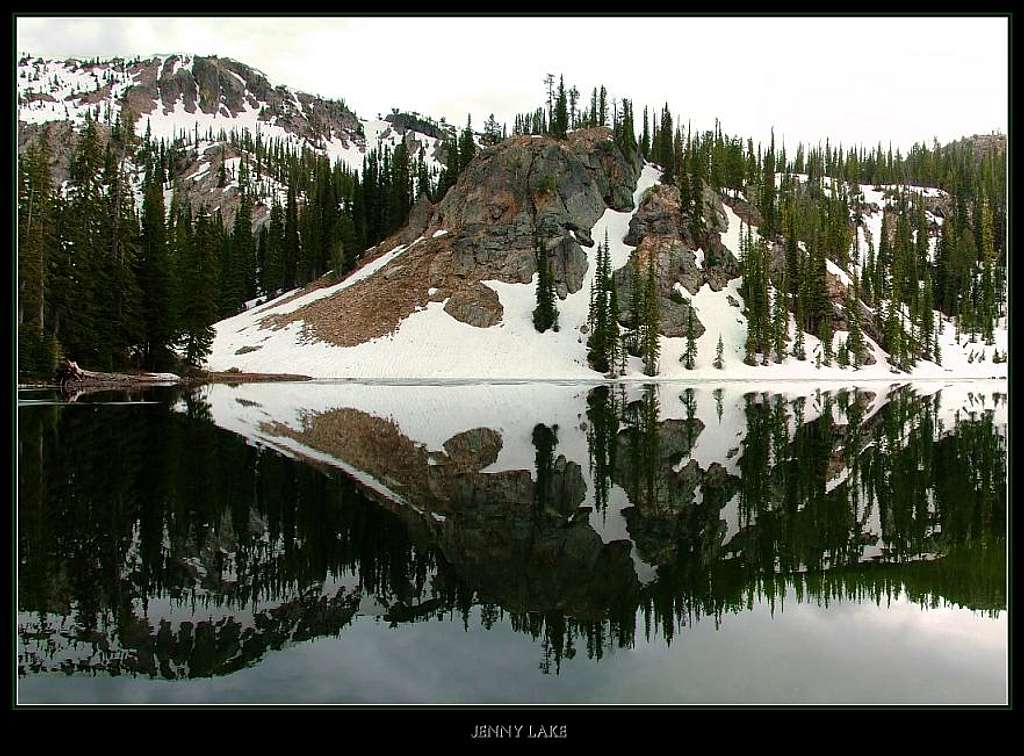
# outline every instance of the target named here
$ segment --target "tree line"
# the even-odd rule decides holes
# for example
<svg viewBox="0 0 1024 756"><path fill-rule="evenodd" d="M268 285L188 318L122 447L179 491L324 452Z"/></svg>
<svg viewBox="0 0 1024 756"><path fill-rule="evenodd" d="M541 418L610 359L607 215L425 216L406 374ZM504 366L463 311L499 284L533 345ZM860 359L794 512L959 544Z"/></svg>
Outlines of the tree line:
<svg viewBox="0 0 1024 756"><path fill-rule="evenodd" d="M448 161L440 172L429 170L421 148L413 157L405 141L370 147L358 171L313 150L244 130L201 135L198 128L171 141L153 139L149 129L137 138L126 109L109 126L88 113L71 155L68 180L59 188L52 180L53 149L43 133L19 157L19 374L48 378L60 356L68 356L93 369L173 369L201 365L211 348L214 323L260 301L328 275L344 276L355 267L361 253L404 226L416 198L439 199L473 157L475 145L469 124L459 139L444 140ZM233 220L227 224L223 211L190 201L190 177L182 174L204 152L217 167L217 189L238 192ZM255 214L264 208L265 219L254 223Z"/></svg>

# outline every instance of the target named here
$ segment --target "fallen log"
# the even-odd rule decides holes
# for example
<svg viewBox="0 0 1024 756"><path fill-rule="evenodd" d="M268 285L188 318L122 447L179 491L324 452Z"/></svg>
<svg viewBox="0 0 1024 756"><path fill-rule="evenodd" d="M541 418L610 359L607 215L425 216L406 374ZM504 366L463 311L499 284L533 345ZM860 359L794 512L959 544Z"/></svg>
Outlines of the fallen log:
<svg viewBox="0 0 1024 756"><path fill-rule="evenodd" d="M159 384L163 385L181 383L183 378L173 373L112 373L93 371L83 369L74 361L65 358L58 366L55 373L55 382L62 387L72 384L121 386Z"/></svg>

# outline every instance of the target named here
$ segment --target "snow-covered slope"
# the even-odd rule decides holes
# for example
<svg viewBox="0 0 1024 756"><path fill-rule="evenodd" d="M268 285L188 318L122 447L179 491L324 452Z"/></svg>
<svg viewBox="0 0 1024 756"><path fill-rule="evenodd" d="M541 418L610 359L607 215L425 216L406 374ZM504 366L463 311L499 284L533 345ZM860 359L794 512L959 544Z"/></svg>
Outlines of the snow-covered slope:
<svg viewBox="0 0 1024 756"><path fill-rule="evenodd" d="M264 146L274 143L295 151L310 150L359 171L367 151L405 143L412 157L423 156L428 171L435 175L441 170L446 154L440 140L453 127L396 110L382 118L359 118L345 103L271 84L262 72L231 59L177 54L153 56L145 59L52 60L25 55L19 59L16 72L18 99L18 144L21 151L41 133L47 133L54 155L53 175L58 185L66 179L75 132L82 129L88 117L105 129L126 116L136 135L179 145L183 158L174 165L165 188L168 198L174 185L187 192L193 204L221 210L230 224L237 204L237 183L218 186L219 169L223 160L230 180L235 179L244 146L260 140ZM255 188L254 224L262 223L275 196L282 201L287 188L264 174ZM134 171L137 199L141 204L143 171Z"/></svg>
<svg viewBox="0 0 1024 756"><path fill-rule="evenodd" d="M456 320L444 310L445 301L429 303L403 320L395 332L349 348L310 339L300 319L281 327L260 327L263 317L293 310L293 304L261 307L218 323L209 368L216 370L238 369L253 372L279 372L283 369L319 378L401 380L602 379L587 363L585 327L596 264L596 248L590 248L583 288L558 302L560 331L536 332L531 317L536 304L535 283L525 284L483 281L498 294L504 312L500 324L482 329ZM805 334L807 360L789 356L781 363L752 366L744 363L747 328L739 287L742 279L736 277L717 293L706 283L691 300L706 331L697 341L698 353L695 370L688 370L679 362L685 347L685 338L660 336L661 355L657 380L786 379L844 380L891 379L898 374L879 345L864 336L876 363L858 368L817 365L820 341L814 334ZM941 340L942 365L922 360L911 372L914 378L1006 378L1007 363L992 363L993 349L1005 354L1009 343L1005 319L996 333L995 347L956 338L953 322L944 318ZM634 211L620 212L608 208L591 230L591 239L609 239L612 271L626 264L633 249L623 241L644 192L659 181L661 171L650 163L643 168L634 193ZM722 236L723 245L738 257L741 220L728 205L723 205L728 225ZM882 191L865 185L861 190L868 201L877 203L877 211L865 213L865 224L877 240L881 227ZM381 257L382 263L352 273L350 282L374 275L398 274L399 263ZM639 358L631 358L624 380L646 380ZM724 344L724 370L713 366L719 336ZM842 281L849 281L851 273L830 262L830 272ZM338 286L320 289L308 296L325 297L339 290ZM847 333L836 333L833 349L838 350ZM789 334L795 333L795 319L789 316ZM294 291L277 301L291 300Z"/></svg>
<svg viewBox="0 0 1024 756"><path fill-rule="evenodd" d="M272 87L261 72L231 59L185 55L159 55L143 60L59 61L23 55L17 69L19 123L37 125L55 121L68 121L80 128L89 112L99 122L114 122L124 107L131 108L136 134L170 141L185 135L248 131L253 138L259 133L264 140L280 139L294 147L306 147L346 163L351 168L360 168L366 150L384 144L394 147L406 136L423 150L429 167L439 170L441 166L436 157L437 137L395 123L397 111L386 118L360 119L342 102L328 100L281 86Z"/></svg>

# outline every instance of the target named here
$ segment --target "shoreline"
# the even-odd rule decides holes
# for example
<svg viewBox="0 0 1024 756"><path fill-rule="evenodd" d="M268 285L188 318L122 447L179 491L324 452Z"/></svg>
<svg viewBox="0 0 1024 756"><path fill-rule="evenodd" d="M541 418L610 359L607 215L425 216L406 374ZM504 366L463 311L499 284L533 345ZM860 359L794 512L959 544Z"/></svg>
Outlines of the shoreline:
<svg viewBox="0 0 1024 756"><path fill-rule="evenodd" d="M386 378L359 377L353 378L317 378L303 375L280 373L243 373L215 372L192 378L183 377L177 380L148 378L91 379L60 384L52 382L30 382L17 384L17 390L67 389L78 392L89 391L136 389L176 386L195 388L207 385L239 385L245 383L307 383L323 385L438 386L561 384L566 385L591 385L682 384L695 385L748 384L777 384L792 385L804 383L857 385L881 383L1009 383L1008 376L981 377L977 376L918 377L903 375L888 377L874 376L844 380L834 377L770 378L689 378L646 376L635 376L615 378L554 377L464 378L422 378L418 377Z"/></svg>
<svg viewBox="0 0 1024 756"><path fill-rule="evenodd" d="M47 389L71 391L79 393L91 391L137 389L176 386L192 388L210 384L235 384L265 382L305 382L314 380L311 376L283 373L249 373L225 371L205 371L194 375L178 376L169 373L163 374L144 373L136 374L125 373L95 374L88 377L64 382L44 381L17 382L17 390L38 390Z"/></svg>

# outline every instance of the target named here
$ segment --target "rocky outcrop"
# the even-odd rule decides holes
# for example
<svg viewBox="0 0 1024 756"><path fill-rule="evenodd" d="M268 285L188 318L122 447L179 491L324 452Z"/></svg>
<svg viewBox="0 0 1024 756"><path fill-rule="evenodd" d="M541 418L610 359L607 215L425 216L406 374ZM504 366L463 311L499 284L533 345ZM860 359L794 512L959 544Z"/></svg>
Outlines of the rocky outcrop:
<svg viewBox="0 0 1024 756"><path fill-rule="evenodd" d="M19 123L17 134L19 155L31 144L42 138L48 143L51 156L50 166L52 183L58 187L70 177L69 168L79 137L69 121L53 121L41 124L31 124ZM109 138L110 128L102 124L96 124L101 140L105 143Z"/></svg>
<svg viewBox="0 0 1024 756"><path fill-rule="evenodd" d="M580 290L589 264L582 246L593 246L589 231L609 206L620 211L632 209L632 194L639 176L639 159L624 156L605 127L575 131L565 140L537 136L513 138L479 152L436 208L423 198L415 206L407 227L372 250L365 258L367 262L401 244L409 248L381 274L369 277L335 294L266 323L275 327L300 319L311 337L341 346L352 346L394 331L405 317L432 301L446 301L445 311L459 321L482 328L498 325L504 313L496 292L482 281L530 284L537 270L536 257L539 246L552 268L556 292L561 298Z"/></svg>
<svg viewBox="0 0 1024 756"><path fill-rule="evenodd" d="M690 213L683 212L679 190L674 185L656 185L646 192L631 222L625 243L637 246L630 263L613 273L620 302L627 303L632 301L635 265L643 281L649 260L654 264L659 299L660 333L672 337L685 336L691 304L679 288L694 296L706 283L717 292L740 273L735 257L722 246L720 234L726 229L727 221L717 194L709 188L704 193L704 229L699 238L693 238ZM620 321L625 325L632 325L628 304L620 309ZM694 331L698 337L706 330L694 310Z"/></svg>
<svg viewBox="0 0 1024 756"><path fill-rule="evenodd" d="M400 235L400 241L404 244L410 244L424 234L435 208L426 194L421 194L416 200L411 208L407 224Z"/></svg>
<svg viewBox="0 0 1024 756"><path fill-rule="evenodd" d="M580 289L587 264L581 244L592 245L589 231L608 206L620 211L632 209L632 195L639 173L638 163L623 156L606 128L575 131L565 141L536 136L517 137L480 152L439 205L431 224L435 228L458 229L452 240L451 271L466 278L496 278L509 282L528 283L536 271L535 254L538 244L553 263L556 288L561 298Z"/></svg>
<svg viewBox="0 0 1024 756"><path fill-rule="evenodd" d="M330 100L272 85L262 73L246 65L228 58L196 56L187 60L177 56L140 61L129 69L136 83L125 92L124 101L134 115L143 117L159 109L167 114L180 106L187 112L234 117L247 110L259 110L259 120L268 122L275 118L275 124L296 135L314 142L320 139L338 138L347 141L362 139L362 129L357 117L342 101Z"/></svg>
<svg viewBox="0 0 1024 756"><path fill-rule="evenodd" d="M759 227L763 224L763 218L757 207L742 197L735 197L727 193L723 197L722 201L731 208L736 215L742 220L744 224Z"/></svg>
<svg viewBox="0 0 1024 756"><path fill-rule="evenodd" d="M585 517L576 517L588 489L580 465L558 454L555 442L543 485L538 474L528 469L480 472L495 461L502 446L501 433L482 426L449 437L441 451L428 451L404 435L395 423L347 407L305 416L302 431L278 423L264 425L264 431L295 441L365 472L405 499L402 503L370 493L440 550L456 574L473 586L481 601L498 603L510 612L560 611L578 618L598 619L619 601L630 607L640 588L626 540L605 544Z"/></svg>
<svg viewBox="0 0 1024 756"><path fill-rule="evenodd" d="M502 447L502 439L501 434L491 428L481 427L462 432L448 439L443 445L447 462L458 467L469 470L477 471L495 462ZM437 460L432 458L436 464Z"/></svg>
<svg viewBox="0 0 1024 756"><path fill-rule="evenodd" d="M392 128L398 133L404 135L407 131L411 131L426 135L439 140L455 135L455 129L447 124L434 122L432 119L426 118L417 113L395 111L385 116L384 120L390 123Z"/></svg>

